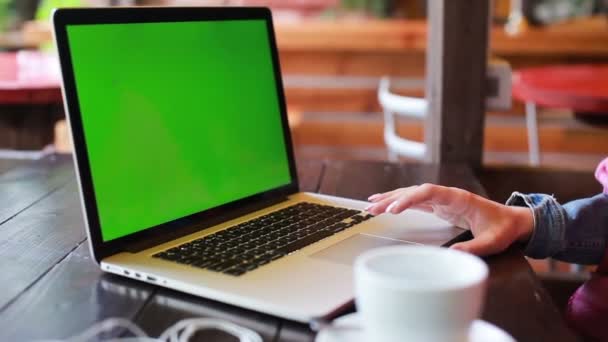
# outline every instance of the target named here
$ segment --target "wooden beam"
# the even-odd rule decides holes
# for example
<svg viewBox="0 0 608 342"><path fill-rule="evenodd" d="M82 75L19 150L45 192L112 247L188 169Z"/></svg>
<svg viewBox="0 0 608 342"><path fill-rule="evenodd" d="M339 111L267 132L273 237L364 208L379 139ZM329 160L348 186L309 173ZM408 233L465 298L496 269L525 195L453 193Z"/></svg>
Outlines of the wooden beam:
<svg viewBox="0 0 608 342"><path fill-rule="evenodd" d="M489 4L488 0L429 0L428 7L429 25L427 63L427 87L426 94L429 101L429 110L425 127L425 140L428 150L428 160L434 163L463 162L475 167L482 166L483 136L485 105L484 101L488 38Z"/></svg>

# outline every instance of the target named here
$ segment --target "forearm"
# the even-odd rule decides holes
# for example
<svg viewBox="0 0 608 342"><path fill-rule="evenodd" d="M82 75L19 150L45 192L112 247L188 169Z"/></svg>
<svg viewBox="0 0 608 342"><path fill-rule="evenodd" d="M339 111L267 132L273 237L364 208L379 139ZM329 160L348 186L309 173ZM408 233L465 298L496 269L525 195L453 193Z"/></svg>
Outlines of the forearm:
<svg viewBox="0 0 608 342"><path fill-rule="evenodd" d="M530 194L526 195L515 192L507 202L508 205L528 206L532 211L534 218L534 229L525 248L525 254L533 258L545 258L550 257L560 260L584 264L596 264L600 261L607 246L608 236L608 195L601 194L593 197L570 202L562 206L552 196L541 194Z"/></svg>

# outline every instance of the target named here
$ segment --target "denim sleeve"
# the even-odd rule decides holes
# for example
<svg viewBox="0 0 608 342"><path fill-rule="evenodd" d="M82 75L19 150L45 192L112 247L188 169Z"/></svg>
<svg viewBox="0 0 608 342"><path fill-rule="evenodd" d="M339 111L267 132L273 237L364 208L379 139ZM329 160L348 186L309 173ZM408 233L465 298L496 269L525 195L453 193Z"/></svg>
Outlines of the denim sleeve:
<svg viewBox="0 0 608 342"><path fill-rule="evenodd" d="M532 210L534 219L534 230L530 239L525 248L524 252L527 256L540 259L550 257L563 261L584 264L599 264L608 244L608 195L600 194L593 197L577 200L560 205L553 196L544 194L525 194L514 192L508 200L507 205L527 206Z"/></svg>

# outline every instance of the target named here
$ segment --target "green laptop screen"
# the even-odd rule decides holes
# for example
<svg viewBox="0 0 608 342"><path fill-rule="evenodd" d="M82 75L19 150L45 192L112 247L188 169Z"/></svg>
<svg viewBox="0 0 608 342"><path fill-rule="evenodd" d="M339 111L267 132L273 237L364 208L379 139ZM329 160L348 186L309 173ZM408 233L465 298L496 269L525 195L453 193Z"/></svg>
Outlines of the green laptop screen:
<svg viewBox="0 0 608 342"><path fill-rule="evenodd" d="M103 241L113 240L170 221L255 194L289 184L291 179L286 145L283 134L280 111L266 22L262 20L229 20L218 21L77 25L68 25L67 32L88 156L99 216Z"/></svg>

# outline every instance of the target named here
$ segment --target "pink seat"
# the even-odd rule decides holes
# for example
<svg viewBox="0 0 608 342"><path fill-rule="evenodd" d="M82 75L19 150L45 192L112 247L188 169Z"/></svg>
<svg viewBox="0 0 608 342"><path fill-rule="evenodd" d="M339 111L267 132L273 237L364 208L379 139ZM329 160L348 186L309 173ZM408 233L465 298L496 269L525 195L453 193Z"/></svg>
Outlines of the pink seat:
<svg viewBox="0 0 608 342"><path fill-rule="evenodd" d="M13 158L18 149L21 157L27 155L21 150L39 150L53 142L55 121L63 117L62 110L61 79L57 58L54 56L35 51L20 51L16 53L12 52L0 53L0 132L0 158L6 157ZM34 153L34 157L38 154Z"/></svg>
<svg viewBox="0 0 608 342"><path fill-rule="evenodd" d="M58 104L62 103L61 88L61 80L58 67L57 60L54 56L32 51L19 51L21 52L0 53L0 105L17 104L29 105Z"/></svg>
<svg viewBox="0 0 608 342"><path fill-rule="evenodd" d="M578 112L602 114L608 114L608 65L561 65L521 69L513 74L512 91L513 97L525 103L530 157L530 164L535 165L540 164L540 157L538 133L538 122L536 109L537 105L553 108L566 108Z"/></svg>

